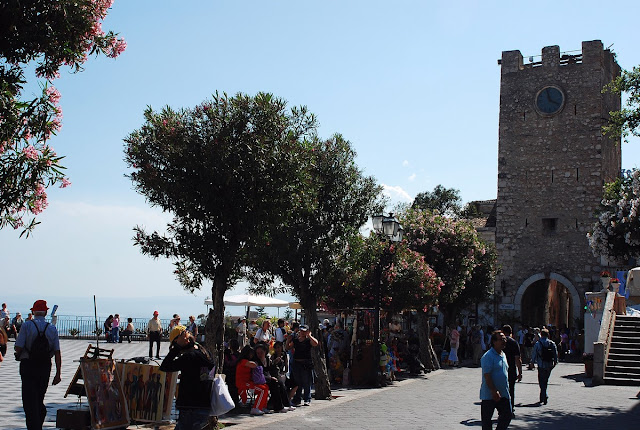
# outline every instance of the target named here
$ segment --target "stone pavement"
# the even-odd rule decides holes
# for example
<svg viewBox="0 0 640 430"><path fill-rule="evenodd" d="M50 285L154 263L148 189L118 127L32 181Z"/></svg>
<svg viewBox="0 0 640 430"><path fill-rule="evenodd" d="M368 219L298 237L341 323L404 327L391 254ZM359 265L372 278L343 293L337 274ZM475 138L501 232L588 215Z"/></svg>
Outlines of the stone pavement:
<svg viewBox="0 0 640 430"><path fill-rule="evenodd" d="M480 428L480 405L478 397L481 374L480 368L463 368L440 370L418 378L401 381L382 389L338 389L333 392L336 399L329 401L313 401L310 407L301 407L293 412L256 417L246 415L221 417L220 421L235 430L248 429L370 429L449 429ZM536 403L539 396L536 371L525 371L523 382L516 385L516 418L511 422L510 429L569 429L573 430L608 429L637 429L640 425L640 387L591 386L590 379L583 378L583 364L562 363L552 372L549 389L549 404L545 406ZM24 416L21 403L18 364L10 355L0 366L0 378L3 396L0 405L0 429L24 429ZM44 428L55 428L56 409L75 405L76 398L62 398L78 364L72 361L83 354L89 342L77 340L61 340L63 358L62 383L54 387L50 385L45 401L49 409ZM149 349L146 342L134 342L130 344L102 344L103 347L115 349L114 357L118 359L145 355ZM161 356L166 353L169 344L163 342ZM14 349L11 341L8 349Z"/></svg>
<svg viewBox="0 0 640 430"><path fill-rule="evenodd" d="M21 397L21 382L19 372L19 362L15 361L13 354L14 346L14 339L11 339L8 346L7 356L0 366L0 378L2 398L0 402L0 429L22 430L26 429ZM62 382L55 386L49 386L45 399L45 403L47 407L47 417L43 428L55 428L56 416L57 409L73 407L77 404L77 397L70 395L65 400L64 395L78 367L78 360L84 353L90 343L95 345L95 341L77 340L61 340L62 366ZM144 356L148 354L148 345L147 341L117 344L108 344L101 340L100 347L106 349L114 349L114 359L126 359L139 356ZM168 343L162 341L160 353L163 357L168 352ZM55 371L55 364L52 364L51 380ZM84 396L81 403L86 406L87 402Z"/></svg>
<svg viewBox="0 0 640 430"><path fill-rule="evenodd" d="M299 408L290 413L256 417L244 416L227 419L221 418L222 422L239 423L230 427L236 430L257 428L266 429L393 429L450 429L481 428L479 390L481 378L480 368L444 369L416 379L408 379L382 389L335 391L334 395L345 395L331 401L313 401L311 406ZM573 429L578 430L599 429L637 429L640 425L640 408L639 387L590 386L590 380L584 377L582 364L560 363L552 373L548 391L549 405L538 405L539 391L537 383L537 371L525 371L523 381L516 386L516 417L510 424L509 429Z"/></svg>

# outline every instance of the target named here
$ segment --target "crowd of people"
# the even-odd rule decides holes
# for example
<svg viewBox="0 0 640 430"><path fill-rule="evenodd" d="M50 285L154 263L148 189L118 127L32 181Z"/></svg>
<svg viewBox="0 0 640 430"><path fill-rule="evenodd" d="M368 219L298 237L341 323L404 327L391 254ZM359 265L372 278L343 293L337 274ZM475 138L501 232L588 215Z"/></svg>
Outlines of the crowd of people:
<svg viewBox="0 0 640 430"><path fill-rule="evenodd" d="M432 341L436 344L440 343L443 347L443 364L453 366L460 366L464 360L470 360L473 366L479 366L482 355L491 348L491 335L495 329L489 325L485 327L478 325L462 326L455 324L444 330L439 326L434 327L431 334ZM557 346L559 360L563 361L571 357L576 358L582 356L584 340L584 332L576 328L570 329L565 327L559 328L552 325L543 328L549 332L549 337ZM522 361L530 371L536 367L532 360L534 344L540 339L541 328L522 325L512 333L513 338L518 344L521 354Z"/></svg>

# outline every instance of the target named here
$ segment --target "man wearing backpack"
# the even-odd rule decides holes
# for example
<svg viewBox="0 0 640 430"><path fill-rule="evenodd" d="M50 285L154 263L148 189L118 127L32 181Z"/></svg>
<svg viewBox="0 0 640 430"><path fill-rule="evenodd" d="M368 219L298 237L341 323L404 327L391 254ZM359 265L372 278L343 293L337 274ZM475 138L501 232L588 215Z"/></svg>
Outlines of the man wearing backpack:
<svg viewBox="0 0 640 430"><path fill-rule="evenodd" d="M44 404L44 399L50 378L51 366L51 357L55 355L56 372L51 385L57 385L61 380L61 357L58 333L55 326L45 321L45 317L49 308L45 300L37 300L31 309L35 318L23 324L15 344L15 354L16 360L20 361L20 372L22 383L22 401L28 430L41 430L46 416L46 408Z"/></svg>
<svg viewBox="0 0 640 430"><path fill-rule="evenodd" d="M549 339L549 331L545 328L543 328L540 333L540 340L534 344L532 362L536 363L538 367L538 378L540 389L540 402L546 405L548 401L547 388L549 378L552 370L558 362L557 348L554 342Z"/></svg>

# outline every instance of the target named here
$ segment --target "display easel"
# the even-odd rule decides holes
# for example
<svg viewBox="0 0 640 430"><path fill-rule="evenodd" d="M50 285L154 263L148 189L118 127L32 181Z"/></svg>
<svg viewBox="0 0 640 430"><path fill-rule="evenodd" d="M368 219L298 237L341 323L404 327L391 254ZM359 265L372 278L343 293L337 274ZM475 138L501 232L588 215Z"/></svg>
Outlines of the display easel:
<svg viewBox="0 0 640 430"><path fill-rule="evenodd" d="M70 394L78 396L79 400L81 396L86 396L84 381L81 383L78 381L82 380L82 373L81 368L79 365L64 396L65 399ZM100 348L91 344L89 344L81 360L94 359L112 359L113 355L114 349L109 350Z"/></svg>

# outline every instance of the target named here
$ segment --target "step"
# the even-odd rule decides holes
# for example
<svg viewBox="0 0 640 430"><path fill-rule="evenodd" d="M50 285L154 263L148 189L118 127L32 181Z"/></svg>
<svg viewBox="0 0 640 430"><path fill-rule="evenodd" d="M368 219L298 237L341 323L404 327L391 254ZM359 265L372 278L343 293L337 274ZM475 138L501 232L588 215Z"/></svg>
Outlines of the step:
<svg viewBox="0 0 640 430"><path fill-rule="evenodd" d="M609 352L608 359L611 360L626 360L638 362L639 365L640 363L640 356L636 353L630 352L632 353L626 353L615 350L610 350Z"/></svg>
<svg viewBox="0 0 640 430"><path fill-rule="evenodd" d="M609 350L609 354L618 354L633 355L638 356L639 353L640 355L640 346L634 346L636 347L630 346L614 346L612 345Z"/></svg>
<svg viewBox="0 0 640 430"><path fill-rule="evenodd" d="M610 367L614 367L618 366L625 367L634 368L638 367L640 370L640 362L636 360L614 359L609 358L607 362L607 366Z"/></svg>
<svg viewBox="0 0 640 430"><path fill-rule="evenodd" d="M628 333L633 334L640 333L640 327L617 326L616 326L615 326L614 330L614 334L619 332L624 333Z"/></svg>
<svg viewBox="0 0 640 430"><path fill-rule="evenodd" d="M605 374L604 383L608 385L634 386L640 386L640 378L636 379L622 377L617 375L612 376Z"/></svg>
<svg viewBox="0 0 640 430"><path fill-rule="evenodd" d="M635 336L619 335L615 333L614 333L612 337L612 342L621 342L636 343L640 343L640 336Z"/></svg>
<svg viewBox="0 0 640 430"><path fill-rule="evenodd" d="M640 377L640 367L636 366L622 365L615 365L607 363L605 370L605 372L612 372L628 374L632 374Z"/></svg>

